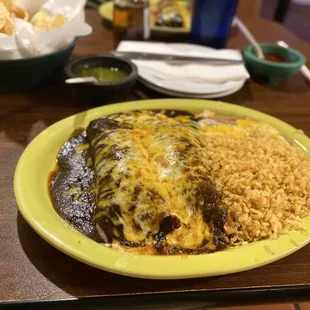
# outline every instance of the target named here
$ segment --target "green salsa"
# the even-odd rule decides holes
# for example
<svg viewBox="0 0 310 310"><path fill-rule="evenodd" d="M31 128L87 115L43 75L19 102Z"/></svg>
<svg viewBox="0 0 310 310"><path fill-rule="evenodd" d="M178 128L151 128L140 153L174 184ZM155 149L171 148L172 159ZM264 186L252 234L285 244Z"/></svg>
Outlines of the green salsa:
<svg viewBox="0 0 310 310"><path fill-rule="evenodd" d="M128 75L126 72L122 71L117 68L113 67L109 68L105 67L87 67L89 68L84 68L77 72L76 76L81 77L91 77L89 76L95 77L98 81L100 83L110 82L114 82L119 81L125 79Z"/></svg>

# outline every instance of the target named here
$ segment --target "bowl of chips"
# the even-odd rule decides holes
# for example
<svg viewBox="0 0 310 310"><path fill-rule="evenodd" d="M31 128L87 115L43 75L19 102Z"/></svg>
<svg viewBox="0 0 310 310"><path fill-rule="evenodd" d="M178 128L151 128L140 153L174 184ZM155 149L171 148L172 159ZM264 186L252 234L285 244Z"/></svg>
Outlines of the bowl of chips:
<svg viewBox="0 0 310 310"><path fill-rule="evenodd" d="M0 72L6 73L0 75L0 92L22 92L32 90L51 82L58 74L63 72L64 65L70 58L77 41L78 37L87 35L91 33L91 27L85 23L84 7L86 0L15 0L0 0Z"/></svg>

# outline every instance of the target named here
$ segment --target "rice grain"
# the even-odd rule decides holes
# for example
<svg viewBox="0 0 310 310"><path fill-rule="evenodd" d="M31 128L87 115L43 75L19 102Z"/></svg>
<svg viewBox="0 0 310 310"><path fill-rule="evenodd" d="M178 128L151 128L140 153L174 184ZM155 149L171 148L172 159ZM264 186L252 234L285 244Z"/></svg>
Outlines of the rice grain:
<svg viewBox="0 0 310 310"><path fill-rule="evenodd" d="M205 152L205 163L218 191L222 193L222 205L227 208L229 217L229 230L232 244L241 244L267 238L276 239L282 234L287 234L291 229L303 231L302 218L309 215L310 203L310 162L301 150L293 146L278 133L264 129L254 127L249 130L245 130L240 134L217 132L204 130Z"/></svg>

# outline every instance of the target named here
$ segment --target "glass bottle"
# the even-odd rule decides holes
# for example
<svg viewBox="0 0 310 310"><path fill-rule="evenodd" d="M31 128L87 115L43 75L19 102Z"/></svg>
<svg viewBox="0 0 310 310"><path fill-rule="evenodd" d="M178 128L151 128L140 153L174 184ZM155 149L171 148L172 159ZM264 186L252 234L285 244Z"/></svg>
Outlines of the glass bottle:
<svg viewBox="0 0 310 310"><path fill-rule="evenodd" d="M149 0L114 0L113 26L114 42L115 46L117 46L121 40L145 40L149 39L150 35L150 5Z"/></svg>
<svg viewBox="0 0 310 310"><path fill-rule="evenodd" d="M192 43L200 44L205 45L216 48L224 48L228 37L230 32L231 26L238 4L238 0L193 0L193 10L192 25L190 39Z"/></svg>

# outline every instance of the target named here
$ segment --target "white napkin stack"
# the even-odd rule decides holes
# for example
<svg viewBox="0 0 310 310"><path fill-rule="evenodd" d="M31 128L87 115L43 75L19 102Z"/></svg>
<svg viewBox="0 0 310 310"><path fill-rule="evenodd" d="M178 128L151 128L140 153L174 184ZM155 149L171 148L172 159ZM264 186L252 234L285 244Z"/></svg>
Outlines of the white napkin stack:
<svg viewBox="0 0 310 310"><path fill-rule="evenodd" d="M233 81L244 81L249 78L248 72L243 64L231 64L219 65L203 63L178 63L178 65L162 61L136 60L132 60L137 66L140 73L147 74L145 73L151 74L164 81L184 81L196 83L213 84L221 84ZM183 49L181 44L171 44L133 41L122 41L118 46L117 51L138 52L143 52L161 54L169 54L173 55L207 57L234 59L238 60L242 59L241 51L228 49L216 50L205 47L185 44Z"/></svg>

